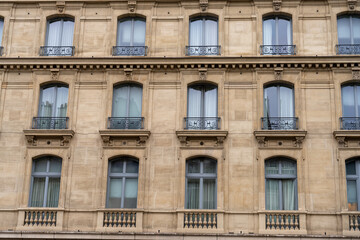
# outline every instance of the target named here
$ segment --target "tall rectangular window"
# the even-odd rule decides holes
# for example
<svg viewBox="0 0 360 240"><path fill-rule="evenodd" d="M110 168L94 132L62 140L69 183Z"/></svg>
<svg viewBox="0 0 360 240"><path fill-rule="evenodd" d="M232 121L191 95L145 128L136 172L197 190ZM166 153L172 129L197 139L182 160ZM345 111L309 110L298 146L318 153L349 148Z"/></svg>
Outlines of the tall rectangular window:
<svg viewBox="0 0 360 240"><path fill-rule="evenodd" d="M351 84L346 84L342 86L341 90L342 102L342 116L340 119L340 124L342 129L350 130L354 129L352 130L360 129L360 86L359 84L349 83Z"/></svg>
<svg viewBox="0 0 360 240"><path fill-rule="evenodd" d="M359 205L360 207L360 177L359 179L360 173L360 160L358 159L353 159L346 162L346 172L347 188L347 192L348 210L351 211L358 211L360 210Z"/></svg>
<svg viewBox="0 0 360 240"><path fill-rule="evenodd" d="M356 15L342 15L337 18L338 41L338 45L336 46L337 50L337 54L360 54L360 16Z"/></svg>
<svg viewBox="0 0 360 240"><path fill-rule="evenodd" d="M2 46L3 31L4 23L4 19L0 18L0 46Z"/></svg>

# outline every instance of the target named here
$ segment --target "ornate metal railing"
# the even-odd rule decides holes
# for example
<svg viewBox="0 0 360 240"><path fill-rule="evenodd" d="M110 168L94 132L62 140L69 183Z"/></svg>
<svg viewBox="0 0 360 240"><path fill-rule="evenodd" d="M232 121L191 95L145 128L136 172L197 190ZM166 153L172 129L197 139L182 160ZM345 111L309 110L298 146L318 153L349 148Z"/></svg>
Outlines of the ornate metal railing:
<svg viewBox="0 0 360 240"><path fill-rule="evenodd" d="M345 130L360 130L360 117L341 117L340 120L340 129Z"/></svg>
<svg viewBox="0 0 360 240"><path fill-rule="evenodd" d="M108 129L143 129L144 127L144 118L142 117L109 117L108 120Z"/></svg>
<svg viewBox="0 0 360 240"><path fill-rule="evenodd" d="M262 117L261 120L261 128L264 130L297 130L298 128L298 118L296 117Z"/></svg>
<svg viewBox="0 0 360 240"><path fill-rule="evenodd" d="M209 55L220 55L221 53L221 46L215 45L209 46L186 46L186 55L188 56L192 56Z"/></svg>
<svg viewBox="0 0 360 240"><path fill-rule="evenodd" d="M217 213L211 212L187 212L185 213L184 214L184 228L190 228L209 229L216 229L217 227Z"/></svg>
<svg viewBox="0 0 360 240"><path fill-rule="evenodd" d="M185 117L184 120L184 129L197 130L216 130L220 128L220 118L218 117Z"/></svg>
<svg viewBox="0 0 360 240"><path fill-rule="evenodd" d="M40 226L56 226L57 215L57 211L49 210L27 210L29 211L25 211L24 224L24 226L35 226L33 225Z"/></svg>
<svg viewBox="0 0 360 240"><path fill-rule="evenodd" d="M106 211L105 213L104 211L103 222L103 227L125 227L129 228L136 227L136 215L137 213L133 211Z"/></svg>
<svg viewBox="0 0 360 240"><path fill-rule="evenodd" d="M4 53L4 47L0 46L0 55L1 57Z"/></svg>
<svg viewBox="0 0 360 240"><path fill-rule="evenodd" d="M296 55L296 45L260 45L260 54L263 55Z"/></svg>
<svg viewBox="0 0 360 240"><path fill-rule="evenodd" d="M147 55L148 47L146 46L113 46L112 53L113 56L145 56Z"/></svg>
<svg viewBox="0 0 360 240"><path fill-rule="evenodd" d="M299 230L300 228L300 220L299 214L291 213L283 213L285 214L277 213L268 213L266 214L265 215L265 227L266 229L275 230Z"/></svg>
<svg viewBox="0 0 360 240"><path fill-rule="evenodd" d="M68 122L69 118L67 117L34 117L33 119L32 128L35 129L68 129Z"/></svg>
<svg viewBox="0 0 360 240"><path fill-rule="evenodd" d="M349 230L352 231L360 231L360 214L353 214L349 215Z"/></svg>
<svg viewBox="0 0 360 240"><path fill-rule="evenodd" d="M340 55L343 54L360 54L360 44L339 44L335 46L336 50L336 54Z"/></svg>
<svg viewBox="0 0 360 240"><path fill-rule="evenodd" d="M43 46L41 47L40 48L40 56L72 56L74 55L75 47L73 46Z"/></svg>

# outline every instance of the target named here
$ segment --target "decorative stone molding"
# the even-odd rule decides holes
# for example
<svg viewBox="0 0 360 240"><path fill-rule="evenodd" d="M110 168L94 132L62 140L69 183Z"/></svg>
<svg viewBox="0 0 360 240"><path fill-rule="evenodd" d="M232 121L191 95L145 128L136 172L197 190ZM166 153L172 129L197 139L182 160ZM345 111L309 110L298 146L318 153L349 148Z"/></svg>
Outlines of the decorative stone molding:
<svg viewBox="0 0 360 240"><path fill-rule="evenodd" d="M208 0L199 0L199 3L201 11L206 11L208 7Z"/></svg>
<svg viewBox="0 0 360 240"><path fill-rule="evenodd" d="M58 81L59 79L59 73L60 73L59 69L52 69L50 70L51 74L51 80L54 81Z"/></svg>
<svg viewBox="0 0 360 240"><path fill-rule="evenodd" d="M127 69L124 69L124 73L126 81L127 80L132 80L132 73L133 69L129 68L125 68Z"/></svg>
<svg viewBox="0 0 360 240"><path fill-rule="evenodd" d="M340 130L338 131L334 131L333 135L338 143L338 147L341 148L356 148L360 149L360 130Z"/></svg>
<svg viewBox="0 0 360 240"><path fill-rule="evenodd" d="M223 148L223 144L227 136L228 132L229 131L211 130L182 130L180 131L176 131L176 134L180 142L182 148Z"/></svg>
<svg viewBox="0 0 360 240"><path fill-rule="evenodd" d="M282 0L273 0L273 7L274 11L280 11L281 9Z"/></svg>
<svg viewBox="0 0 360 240"><path fill-rule="evenodd" d="M283 68L274 68L274 79L277 80L281 80L282 78L283 72Z"/></svg>
<svg viewBox="0 0 360 240"><path fill-rule="evenodd" d="M62 14L63 13L65 12L65 1L57 1L56 4L57 9L58 13Z"/></svg>
<svg viewBox="0 0 360 240"><path fill-rule="evenodd" d="M70 143L71 140L74 135L75 134L73 130L63 129L30 129L28 130L23 130L27 141L27 146L33 148L31 147L38 148L65 148L69 147Z"/></svg>
<svg viewBox="0 0 360 240"><path fill-rule="evenodd" d="M131 0L129 1L128 2L128 8L131 13L135 12L137 2L132 0Z"/></svg>
<svg viewBox="0 0 360 240"><path fill-rule="evenodd" d="M142 130L124 130L111 129L107 130L101 130L99 131L102 141L104 149L105 148L144 148L148 139L150 135L150 131Z"/></svg>
<svg viewBox="0 0 360 240"><path fill-rule="evenodd" d="M204 81L205 80L207 79L207 69L205 68L200 68L198 69L199 73L199 79Z"/></svg>
<svg viewBox="0 0 360 240"><path fill-rule="evenodd" d="M260 131L254 131L254 134L257 141L259 145L259 148L287 149L302 148L302 144L304 140L307 133L306 131L296 130L262 130Z"/></svg>
<svg viewBox="0 0 360 240"><path fill-rule="evenodd" d="M355 80L360 80L360 68L352 68L352 79Z"/></svg>
<svg viewBox="0 0 360 240"><path fill-rule="evenodd" d="M355 10L356 4L357 4L357 0L347 0L349 10L351 11Z"/></svg>

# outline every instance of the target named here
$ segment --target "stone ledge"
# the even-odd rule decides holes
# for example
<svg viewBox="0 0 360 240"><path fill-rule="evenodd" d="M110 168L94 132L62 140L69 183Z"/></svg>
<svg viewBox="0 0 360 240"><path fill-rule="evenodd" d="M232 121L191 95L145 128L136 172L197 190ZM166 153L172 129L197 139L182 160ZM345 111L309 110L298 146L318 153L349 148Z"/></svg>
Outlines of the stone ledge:
<svg viewBox="0 0 360 240"><path fill-rule="evenodd" d="M259 148L266 148L287 149L302 148L302 144L306 136L307 132L308 131L298 130L260 130L258 131L254 131L254 135L259 145Z"/></svg>
<svg viewBox="0 0 360 240"><path fill-rule="evenodd" d="M228 131L214 130L182 130L180 131L176 131L176 134L179 140L182 147L189 148L205 148L209 147L216 148L223 148L223 143L226 138L228 134Z"/></svg>
<svg viewBox="0 0 360 240"><path fill-rule="evenodd" d="M105 148L144 148L149 137L151 133L147 130L122 130L112 129L109 129L105 130L99 130L99 133L101 137L104 149Z"/></svg>
<svg viewBox="0 0 360 240"><path fill-rule="evenodd" d="M337 130L339 131L334 131L333 134L335 138L338 143L338 147L341 148L360 148L360 130Z"/></svg>
<svg viewBox="0 0 360 240"><path fill-rule="evenodd" d="M66 129L27 129L23 131L27 141L27 146L30 147L41 147L54 148L58 147L63 148L69 147L70 141L74 135L76 133L72 130Z"/></svg>

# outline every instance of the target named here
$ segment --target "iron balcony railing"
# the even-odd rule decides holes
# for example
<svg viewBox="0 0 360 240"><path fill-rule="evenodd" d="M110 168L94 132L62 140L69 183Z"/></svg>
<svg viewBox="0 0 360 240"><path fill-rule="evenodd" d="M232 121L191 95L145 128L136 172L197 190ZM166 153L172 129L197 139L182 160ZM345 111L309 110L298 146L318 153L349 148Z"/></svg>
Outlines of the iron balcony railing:
<svg viewBox="0 0 360 240"><path fill-rule="evenodd" d="M360 54L360 44L339 44L337 45L336 46L336 54L340 55L345 54Z"/></svg>
<svg viewBox="0 0 360 240"><path fill-rule="evenodd" d="M72 56L74 55L75 47L73 46L43 46L41 47L40 48L40 56Z"/></svg>
<svg viewBox="0 0 360 240"><path fill-rule="evenodd" d="M211 45L207 46L186 46L186 55L189 56L195 56L212 55L220 55L221 53L221 46L217 45Z"/></svg>
<svg viewBox="0 0 360 240"><path fill-rule="evenodd" d="M108 120L108 124L107 128L110 129L143 129L144 127L144 118L142 117L109 117Z"/></svg>
<svg viewBox="0 0 360 240"><path fill-rule="evenodd" d="M193 130L216 130L220 129L220 118L218 117L185 117L184 120L184 129Z"/></svg>
<svg viewBox="0 0 360 240"><path fill-rule="evenodd" d="M148 47L146 46L113 46L112 53L113 56L145 56L147 55Z"/></svg>
<svg viewBox="0 0 360 240"><path fill-rule="evenodd" d="M298 118L296 117L262 117L261 120L261 128L264 130L297 130L298 128Z"/></svg>
<svg viewBox="0 0 360 240"><path fill-rule="evenodd" d="M260 45L260 54L263 55L296 55L296 45Z"/></svg>
<svg viewBox="0 0 360 240"><path fill-rule="evenodd" d="M4 47L0 46L0 55L1 57L4 53Z"/></svg>
<svg viewBox="0 0 360 240"><path fill-rule="evenodd" d="M33 120L32 128L35 129L68 129L68 122L69 118L67 117L34 117Z"/></svg>
<svg viewBox="0 0 360 240"><path fill-rule="evenodd" d="M360 130L360 117L340 117L340 129L343 130Z"/></svg>

